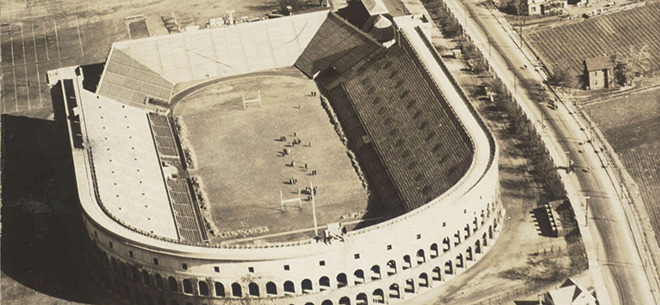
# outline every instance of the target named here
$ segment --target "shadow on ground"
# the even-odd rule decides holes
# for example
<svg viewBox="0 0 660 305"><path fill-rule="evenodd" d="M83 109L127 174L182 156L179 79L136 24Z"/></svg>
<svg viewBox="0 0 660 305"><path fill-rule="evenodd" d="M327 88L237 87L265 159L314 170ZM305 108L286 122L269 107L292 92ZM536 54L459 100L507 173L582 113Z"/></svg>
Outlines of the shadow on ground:
<svg viewBox="0 0 660 305"><path fill-rule="evenodd" d="M67 143L55 130L55 123L51 121L17 116L3 115L2 120L3 139L2 166L2 232L1 241L2 253L1 260L2 276L13 280L26 287L15 286L7 279L3 279L2 304L31 304L38 300L43 301L42 294L67 301L100 304L97 300L103 299L91 276L84 255L88 242L81 220L70 155L67 149Z"/></svg>

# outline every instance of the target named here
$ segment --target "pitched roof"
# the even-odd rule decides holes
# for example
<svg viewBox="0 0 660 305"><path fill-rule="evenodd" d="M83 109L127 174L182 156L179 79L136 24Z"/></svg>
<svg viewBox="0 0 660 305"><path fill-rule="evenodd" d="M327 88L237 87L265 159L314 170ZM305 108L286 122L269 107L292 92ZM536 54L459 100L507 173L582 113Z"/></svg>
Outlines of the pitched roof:
<svg viewBox="0 0 660 305"><path fill-rule="evenodd" d="M584 60L587 71L593 71L613 68L615 65L615 63L610 56L600 56L602 57L588 58Z"/></svg>
<svg viewBox="0 0 660 305"><path fill-rule="evenodd" d="M308 76L311 76L330 67L335 67L340 73L354 65L372 53L383 48L381 44L365 33L334 13L330 13L302 54L295 63L295 66Z"/></svg>

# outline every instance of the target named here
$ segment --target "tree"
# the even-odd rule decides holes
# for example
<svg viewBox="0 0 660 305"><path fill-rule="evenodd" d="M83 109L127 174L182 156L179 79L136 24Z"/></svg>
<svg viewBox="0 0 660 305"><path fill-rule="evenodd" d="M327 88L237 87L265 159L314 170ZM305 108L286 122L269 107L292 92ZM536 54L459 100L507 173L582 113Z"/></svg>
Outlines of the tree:
<svg viewBox="0 0 660 305"><path fill-rule="evenodd" d="M569 70L563 67L556 67L553 71L553 73L549 76L548 80L548 84L553 86L570 87L575 87L576 83L575 77L569 72Z"/></svg>
<svg viewBox="0 0 660 305"><path fill-rule="evenodd" d="M616 55L617 62L619 62L615 68L614 72L618 83L622 85L632 85L634 78L642 74L650 71L651 65L651 57L647 50L647 45L643 45L640 49L633 45L631 45L628 53L620 53Z"/></svg>

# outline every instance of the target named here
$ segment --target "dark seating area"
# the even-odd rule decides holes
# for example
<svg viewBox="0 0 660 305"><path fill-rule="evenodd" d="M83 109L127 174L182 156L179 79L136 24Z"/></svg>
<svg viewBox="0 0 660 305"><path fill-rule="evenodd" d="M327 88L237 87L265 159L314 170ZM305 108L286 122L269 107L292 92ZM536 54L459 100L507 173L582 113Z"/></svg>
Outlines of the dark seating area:
<svg viewBox="0 0 660 305"><path fill-rule="evenodd" d="M203 230L200 223L197 211L196 213L195 203L190 193L188 183L186 179L168 179L167 183L176 222L180 234L180 238L185 241L192 242L202 242L204 238L202 234Z"/></svg>
<svg viewBox="0 0 660 305"><path fill-rule="evenodd" d="M294 65L308 76L312 76L320 71L324 71L330 68L334 69L336 73L341 73L347 70L377 50L383 49L382 45L367 34L361 31L335 13L330 13L302 54L297 60Z"/></svg>
<svg viewBox="0 0 660 305"><path fill-rule="evenodd" d="M395 188L381 187L387 183L377 182L373 186L386 203L387 198L396 198L398 193L403 211L410 211L423 205L445 192L465 174L471 163L473 150L469 138L442 95L425 71L415 63L415 55L398 45L394 45L358 69L341 76L342 80L339 85L329 90L332 103L352 143L357 146L363 164L373 181L390 179ZM386 206L391 211L394 203L392 199ZM381 164L382 169L372 164Z"/></svg>
<svg viewBox="0 0 660 305"><path fill-rule="evenodd" d="M174 157L179 157L178 151L173 133L167 117L158 115L150 112L149 117L151 126L158 151L160 153L161 157L165 156Z"/></svg>

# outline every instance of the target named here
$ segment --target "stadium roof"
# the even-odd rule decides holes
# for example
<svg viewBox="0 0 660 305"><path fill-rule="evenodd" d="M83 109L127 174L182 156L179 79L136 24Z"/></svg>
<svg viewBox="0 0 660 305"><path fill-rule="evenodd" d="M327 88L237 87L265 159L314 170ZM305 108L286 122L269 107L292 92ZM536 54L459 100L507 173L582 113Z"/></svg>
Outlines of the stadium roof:
<svg viewBox="0 0 660 305"><path fill-rule="evenodd" d="M240 74L282 67L291 66L305 49L328 15L328 11L315 12L214 29L210 29L118 42L114 44L97 92L102 95L129 102L143 104L145 96L162 97L167 95L165 88L168 83L179 83ZM122 92L122 85L127 85L128 92ZM151 86L137 86L146 83ZM153 75L161 75L161 80ZM142 80L146 76L147 81Z"/></svg>
<svg viewBox="0 0 660 305"><path fill-rule="evenodd" d="M164 177L158 156L146 110L134 107L106 98L100 97L88 91L81 90L82 94L80 103L88 144L91 149L94 175L101 202L105 209L116 218L134 228L160 236L175 239L179 239L169 200Z"/></svg>

